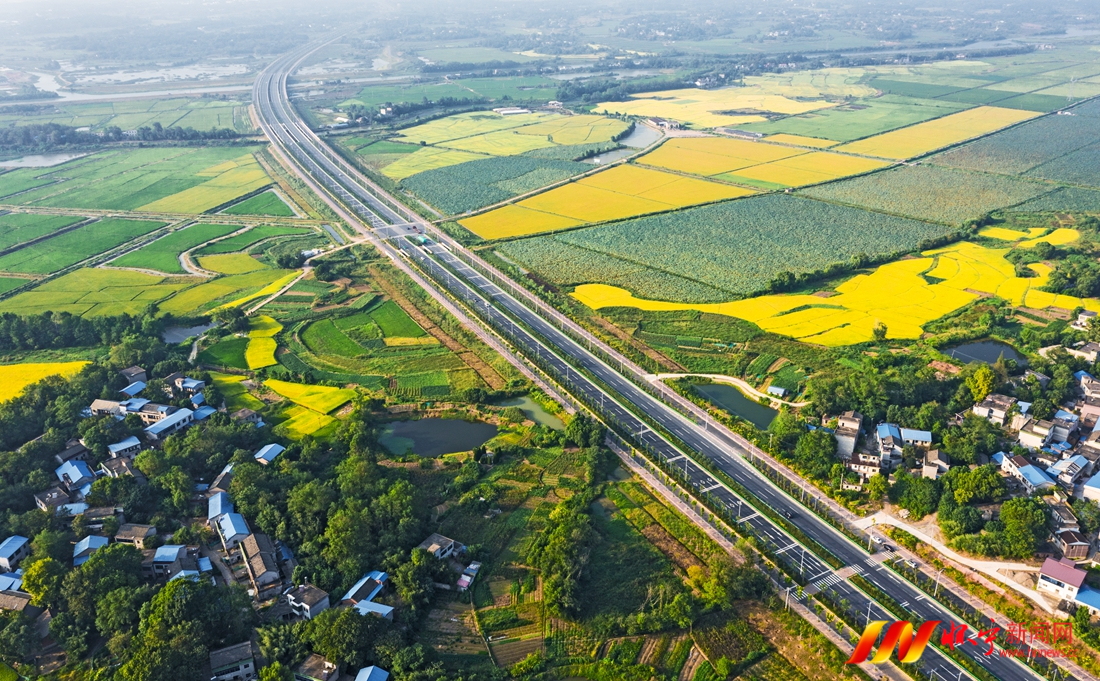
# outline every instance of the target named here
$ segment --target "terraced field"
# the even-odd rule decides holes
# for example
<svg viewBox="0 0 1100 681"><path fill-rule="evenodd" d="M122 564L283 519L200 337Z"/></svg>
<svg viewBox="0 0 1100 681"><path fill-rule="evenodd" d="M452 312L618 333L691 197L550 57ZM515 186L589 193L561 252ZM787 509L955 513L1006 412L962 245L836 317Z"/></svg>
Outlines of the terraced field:
<svg viewBox="0 0 1100 681"><path fill-rule="evenodd" d="M327 414L338 409L353 399L357 394L355 390L321 386L299 384L273 379L269 379L263 383L269 389L276 393L301 406L320 414Z"/></svg>
<svg viewBox="0 0 1100 681"><path fill-rule="evenodd" d="M274 338L284 327L272 317L264 315L259 315L251 318L248 344L245 356L247 368L253 370L276 365L275 352L277 348L277 343Z"/></svg>

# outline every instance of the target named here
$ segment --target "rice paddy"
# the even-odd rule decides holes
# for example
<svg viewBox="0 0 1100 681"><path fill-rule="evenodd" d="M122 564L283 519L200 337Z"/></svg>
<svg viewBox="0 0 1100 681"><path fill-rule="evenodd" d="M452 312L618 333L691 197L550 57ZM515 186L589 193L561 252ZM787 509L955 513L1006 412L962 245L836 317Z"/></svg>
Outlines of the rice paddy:
<svg viewBox="0 0 1100 681"><path fill-rule="evenodd" d="M259 215L285 217L292 217L296 214L283 200L280 196L273 191L266 191L227 208L221 212L226 214L239 215Z"/></svg>
<svg viewBox="0 0 1100 681"><path fill-rule="evenodd" d="M104 151L48 168L21 168L0 175L0 196L10 203L37 206L161 212L199 213L208 211L269 184L271 180L254 159L249 148L235 147L156 147L150 148Z"/></svg>
<svg viewBox="0 0 1100 681"><path fill-rule="evenodd" d="M750 195L752 190L689 178L631 165L621 165L521 201L517 204L459 221L461 225L485 240L519 236L563 229L585 223L622 219L644 214L671 210L681 207Z"/></svg>
<svg viewBox="0 0 1100 681"><path fill-rule="evenodd" d="M982 106L897 130L878 135L837 147L839 151L900 160L919 156L1036 117L1037 113L1027 111L987 106Z"/></svg>
<svg viewBox="0 0 1100 681"><path fill-rule="evenodd" d="M38 107L39 111L0 112L0 124L17 123L21 125L54 123L67 126L88 127L96 132L115 125L125 131L160 123L164 128L187 127L205 131L214 128L228 128L247 133L252 129L247 110L248 103L240 101L199 98L143 99L119 101L80 102L50 101L48 106Z"/></svg>
<svg viewBox="0 0 1100 681"><path fill-rule="evenodd" d="M227 305L239 305L262 296L271 286L276 285L272 294L297 274L277 269L266 269L244 274L226 276L192 287L177 294L160 304L161 311L183 316L193 313L207 311L220 301Z"/></svg>
<svg viewBox="0 0 1100 681"><path fill-rule="evenodd" d="M133 271L92 268L83 268L70 273L0 302L0 311L28 315L57 311L88 317L139 314L151 303L156 303L188 287L191 283Z"/></svg>
<svg viewBox="0 0 1100 681"><path fill-rule="evenodd" d="M85 219L81 217L47 215L27 213L9 213L0 216L0 250L7 249L16 245L47 236L57 231L80 222Z"/></svg>
<svg viewBox="0 0 1100 681"><path fill-rule="evenodd" d="M186 272L180 262L180 258L183 253L216 238L230 234L241 229L240 226L199 223L177 230L119 258L111 261L112 266L150 269L171 274L185 274Z"/></svg>
<svg viewBox="0 0 1100 681"><path fill-rule="evenodd" d="M48 274L68 267L115 248L129 241L163 227L165 223L159 222L105 218L8 253L0 257L0 271L34 274Z"/></svg>
<svg viewBox="0 0 1100 681"><path fill-rule="evenodd" d="M593 112L667 118L683 122L699 128L710 128L766 121L765 116L754 113L727 114L732 111L789 114L799 114L831 107L836 105L823 99L805 100L808 90L803 89L796 93L781 87L723 87L712 90L687 89L635 94L630 101L601 103ZM861 89L865 96L873 92L869 89ZM790 97L772 92L789 92Z"/></svg>
<svg viewBox="0 0 1100 681"><path fill-rule="evenodd" d="M246 408L254 410L260 410L265 406L264 402L252 395L243 383L247 380L247 376L226 374L215 372L210 372L214 385L218 388L226 402L226 408L230 412Z"/></svg>
<svg viewBox="0 0 1100 681"><path fill-rule="evenodd" d="M260 315L250 318L249 340L245 357L248 369L254 370L277 364L275 357L275 352L277 348L277 343L274 338L283 328L281 324L271 317L264 315Z"/></svg>
<svg viewBox="0 0 1100 681"><path fill-rule="evenodd" d="M963 242L948 247L924 252L923 257L893 262L880 267L870 274L860 274L836 287L837 294L826 298L809 295L770 295L739 301L710 304L686 304L636 298L625 289L597 284L579 285L572 295L590 308L629 307L655 311L692 310L735 317L752 322L767 331L826 346L838 346L870 341L876 324L886 324L888 338L917 339L923 332L922 325L952 312L978 298L981 293L1000 296L1014 305L1042 309L1053 307L1072 309L1079 306L1100 312L1100 301L1053 294L1039 290L1045 283L1050 271L1045 265L1031 265L1037 276L1032 278L1016 278L1013 265L1003 257L1007 250L986 248L970 243Z"/></svg>
<svg viewBox="0 0 1100 681"><path fill-rule="evenodd" d="M209 271L227 275L248 273L268 269L267 265L250 255L243 253L230 253L200 257L198 261L200 267Z"/></svg>
<svg viewBox="0 0 1100 681"><path fill-rule="evenodd" d="M383 171L385 175L395 180L401 180L421 172L454 165L483 158L484 155L435 147L422 147L413 153L404 155L398 160L385 166Z"/></svg>
<svg viewBox="0 0 1100 681"><path fill-rule="evenodd" d="M320 414L327 414L338 409L356 397L357 392L353 389L347 389L324 386L299 384L273 379L269 379L263 383L267 388L297 404Z"/></svg>
<svg viewBox="0 0 1100 681"><path fill-rule="evenodd" d="M292 440L299 440L308 436L318 436L338 422L333 417L320 413L299 405L293 405L283 410L280 415L285 420L275 429L278 433Z"/></svg>
<svg viewBox="0 0 1100 681"><path fill-rule="evenodd" d="M267 239L282 236L312 236L315 232L307 229L291 227L262 225L228 238L216 242L202 248L194 253L198 256L205 256L243 251L251 246Z"/></svg>
<svg viewBox="0 0 1100 681"><path fill-rule="evenodd" d="M90 362L84 361L74 361L57 363L31 363L0 365L0 403L5 402L18 396L29 386L47 377L58 375L67 378L77 373Z"/></svg>

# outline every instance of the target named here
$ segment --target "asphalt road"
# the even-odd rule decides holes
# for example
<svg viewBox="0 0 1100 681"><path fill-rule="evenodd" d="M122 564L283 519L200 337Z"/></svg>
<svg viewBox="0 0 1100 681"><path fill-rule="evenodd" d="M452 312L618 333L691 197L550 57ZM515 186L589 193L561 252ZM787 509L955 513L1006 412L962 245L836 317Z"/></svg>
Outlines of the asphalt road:
<svg viewBox="0 0 1100 681"><path fill-rule="evenodd" d="M768 507L790 517L800 530L911 612L914 623L930 620L957 622L955 615L881 564L889 553L869 554L776 487L743 458L748 452L734 440L703 428L640 388L549 321L457 257L448 247L422 234L413 234L414 226L393 207L396 201L355 173L307 129L285 99L285 77L310 50L302 50L278 60L258 78L253 99L266 131L311 177L322 184L371 229L376 243L386 254L413 262L485 322L502 333L520 353L558 376L560 383L634 436L636 445L683 470L691 482L723 505L758 537L764 538L817 589L828 589L871 620L894 620L894 616L836 574L835 570L757 510ZM1042 678L1019 662L994 654L986 656L989 645L967 643L958 648L997 678L1009 681ZM750 493L750 498L741 500L635 414L640 412L691 448L694 455L705 455ZM938 651L929 647L918 664L939 679L970 677ZM578 366L599 379L599 384L577 370Z"/></svg>

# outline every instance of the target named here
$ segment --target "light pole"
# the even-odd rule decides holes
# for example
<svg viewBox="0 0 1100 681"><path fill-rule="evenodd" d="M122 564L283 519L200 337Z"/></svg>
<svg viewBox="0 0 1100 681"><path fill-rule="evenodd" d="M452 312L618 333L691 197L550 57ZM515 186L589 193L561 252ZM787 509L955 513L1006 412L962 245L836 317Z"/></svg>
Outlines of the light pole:
<svg viewBox="0 0 1100 681"><path fill-rule="evenodd" d="M938 590L940 583L940 577L946 568L942 568L937 574L937 578L936 585L933 598L937 598L938 594Z"/></svg>

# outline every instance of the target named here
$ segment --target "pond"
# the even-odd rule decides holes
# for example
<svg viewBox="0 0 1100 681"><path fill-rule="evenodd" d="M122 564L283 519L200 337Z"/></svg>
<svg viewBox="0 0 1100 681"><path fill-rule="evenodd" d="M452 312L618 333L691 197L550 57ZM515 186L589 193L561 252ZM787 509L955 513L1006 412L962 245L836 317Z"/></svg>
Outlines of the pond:
<svg viewBox="0 0 1100 681"><path fill-rule="evenodd" d="M189 339L200 335L213 328L215 324L202 325L189 327L174 326L165 328L162 334L162 341L167 344L176 344L181 343Z"/></svg>
<svg viewBox="0 0 1100 681"><path fill-rule="evenodd" d="M993 365L1002 355L1007 360L1014 360L1022 366L1027 364L1026 358L1009 345L1003 342L987 340L964 344L947 350L946 354L954 358L967 362L981 362Z"/></svg>
<svg viewBox="0 0 1100 681"><path fill-rule="evenodd" d="M63 154L56 154L28 155L20 158L8 160L0 160L0 167L9 168L38 168L55 166L86 155L86 154Z"/></svg>
<svg viewBox="0 0 1100 681"><path fill-rule="evenodd" d="M659 131L646 125L636 124L631 133L617 142L625 147L586 158L582 162L600 165L611 163L627 157L657 141L663 134Z"/></svg>
<svg viewBox="0 0 1100 681"><path fill-rule="evenodd" d="M468 451L485 443L497 434L497 426L482 422L470 422L458 419L426 418L426 419L392 422L385 425L380 433L379 443L394 455L403 455L411 449L416 455L424 457L437 457L448 453Z"/></svg>
<svg viewBox="0 0 1100 681"><path fill-rule="evenodd" d="M713 383L715 384L694 384L695 390L708 400L725 410L751 423L757 428L762 430L768 427L777 415L777 411L748 398L742 392L732 385Z"/></svg>
<svg viewBox="0 0 1100 681"><path fill-rule="evenodd" d="M547 411L539 404L526 395L520 397L510 398L497 403L498 406L507 407L518 407L531 420L537 424L545 426L555 430L564 430L565 424L556 416Z"/></svg>

